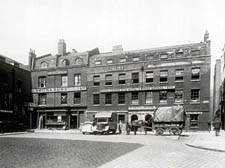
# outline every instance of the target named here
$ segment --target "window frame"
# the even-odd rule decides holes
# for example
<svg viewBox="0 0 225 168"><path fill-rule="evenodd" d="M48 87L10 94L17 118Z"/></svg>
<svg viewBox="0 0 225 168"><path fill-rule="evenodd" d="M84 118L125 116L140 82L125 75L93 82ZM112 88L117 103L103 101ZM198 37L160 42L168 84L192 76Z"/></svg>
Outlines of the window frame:
<svg viewBox="0 0 225 168"><path fill-rule="evenodd" d="M131 92L131 104L134 105L139 105L139 92Z"/></svg>
<svg viewBox="0 0 225 168"><path fill-rule="evenodd" d="M74 92L74 104L81 104L81 92ZM80 96L76 97L76 94Z"/></svg>
<svg viewBox="0 0 225 168"><path fill-rule="evenodd" d="M46 88L46 84L47 84L46 80L46 76L39 76L38 79L38 88ZM43 86L41 86L41 85L43 81ZM41 79L44 79L42 82Z"/></svg>
<svg viewBox="0 0 225 168"><path fill-rule="evenodd" d="M139 72L132 72L131 77L132 75L132 84L138 84L139 82ZM137 78L134 78L135 77Z"/></svg>
<svg viewBox="0 0 225 168"><path fill-rule="evenodd" d="M81 86L81 74L79 73L75 74L74 75L74 85L77 86ZM77 83L76 80L76 76L77 78Z"/></svg>
<svg viewBox="0 0 225 168"><path fill-rule="evenodd" d="M96 86L100 86L100 75L93 75L93 86L98 87ZM97 77L98 79L99 80L96 79Z"/></svg>
<svg viewBox="0 0 225 168"><path fill-rule="evenodd" d="M154 81L154 72L152 71L146 71L145 76L145 82L148 83L153 83ZM149 75L151 77L148 77L148 73L149 74L153 74L151 75Z"/></svg>
<svg viewBox="0 0 225 168"><path fill-rule="evenodd" d="M196 88L192 89L191 88L191 93L190 98L191 102L195 102L199 103L200 101L200 89L194 89ZM199 92L194 93L192 92L197 91ZM196 96L197 95L199 96L196 98L195 99ZM196 93L197 93L197 94L196 94Z"/></svg>
<svg viewBox="0 0 225 168"><path fill-rule="evenodd" d="M63 87L67 87L68 85L68 75L61 75L61 86ZM67 77L64 79L62 78ZM66 80L65 81L65 79L66 79Z"/></svg>
<svg viewBox="0 0 225 168"><path fill-rule="evenodd" d="M163 91L159 91L159 102L162 103L167 103L168 99L168 92L164 90ZM164 92L165 95L163 95Z"/></svg>
<svg viewBox="0 0 225 168"><path fill-rule="evenodd" d="M125 85L126 83L126 73L121 73L119 74L118 75L118 84L121 85ZM124 78L121 79L121 76L124 75Z"/></svg>
<svg viewBox="0 0 225 168"><path fill-rule="evenodd" d="M93 96L93 105L100 105L100 94L98 93L94 93ZM96 98L96 96L97 96L97 97ZM96 102L97 102L97 103L96 104Z"/></svg>
<svg viewBox="0 0 225 168"><path fill-rule="evenodd" d="M118 104L121 105L125 105L126 103L126 93L125 92L122 92L118 93Z"/></svg>
<svg viewBox="0 0 225 168"><path fill-rule="evenodd" d="M112 105L112 93L105 93L105 105Z"/></svg>
<svg viewBox="0 0 225 168"><path fill-rule="evenodd" d="M160 70L160 83L168 83L168 70ZM166 72L166 75L163 74L163 72ZM164 80L165 79L167 80Z"/></svg>
<svg viewBox="0 0 225 168"><path fill-rule="evenodd" d="M108 86L112 86L113 77L112 74L106 74L105 77L105 85ZM108 78L109 78L109 79L108 80Z"/></svg>
<svg viewBox="0 0 225 168"><path fill-rule="evenodd" d="M60 104L62 105L66 105L68 102L68 94L66 93L61 93L60 98ZM63 96L65 96L65 100L63 100Z"/></svg>
<svg viewBox="0 0 225 168"><path fill-rule="evenodd" d="M47 94L45 93L41 93L39 94L38 95L38 105L46 105L47 101ZM44 96L42 98L44 98L44 102L43 99L41 100L41 96ZM43 102L45 103L42 103Z"/></svg>

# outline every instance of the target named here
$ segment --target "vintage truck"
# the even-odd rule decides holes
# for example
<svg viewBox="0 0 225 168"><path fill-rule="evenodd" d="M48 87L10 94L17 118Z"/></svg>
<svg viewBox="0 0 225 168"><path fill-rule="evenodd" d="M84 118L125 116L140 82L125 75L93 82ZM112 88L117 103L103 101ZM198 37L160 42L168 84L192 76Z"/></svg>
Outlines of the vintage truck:
<svg viewBox="0 0 225 168"><path fill-rule="evenodd" d="M96 133L105 134L111 133L115 134L117 129L117 114L113 112L98 112L98 114L97 112L95 116L96 128Z"/></svg>
<svg viewBox="0 0 225 168"><path fill-rule="evenodd" d="M169 133L175 135L180 135L182 132L183 127L184 129L185 119L185 111L183 107L184 106L165 106L157 107L154 113L153 119L150 121L143 121L139 120L137 121L133 121L131 124L132 130L134 130L136 135L136 130L141 127L142 128L144 129L146 134L148 130L152 130L156 132L157 135L164 135L162 134L166 131L169 131Z"/></svg>

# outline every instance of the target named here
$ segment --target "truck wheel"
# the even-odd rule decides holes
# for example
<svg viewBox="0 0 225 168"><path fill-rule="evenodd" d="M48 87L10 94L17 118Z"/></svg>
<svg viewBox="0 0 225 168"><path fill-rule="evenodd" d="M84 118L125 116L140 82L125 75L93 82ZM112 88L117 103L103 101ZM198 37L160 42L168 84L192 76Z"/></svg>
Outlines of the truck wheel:
<svg viewBox="0 0 225 168"><path fill-rule="evenodd" d="M156 131L156 135L163 135L164 131L162 128L157 128Z"/></svg>
<svg viewBox="0 0 225 168"><path fill-rule="evenodd" d="M178 127L174 127L170 129L170 132L174 135L180 135L181 132L180 129L176 128Z"/></svg>

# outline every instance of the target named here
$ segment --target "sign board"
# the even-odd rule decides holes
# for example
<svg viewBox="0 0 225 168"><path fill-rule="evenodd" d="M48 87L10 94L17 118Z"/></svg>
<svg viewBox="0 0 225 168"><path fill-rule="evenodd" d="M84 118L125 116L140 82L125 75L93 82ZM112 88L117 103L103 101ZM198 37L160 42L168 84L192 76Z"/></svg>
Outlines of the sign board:
<svg viewBox="0 0 225 168"><path fill-rule="evenodd" d="M0 112L5 113L13 113L13 111L11 110L4 110L0 109Z"/></svg>
<svg viewBox="0 0 225 168"><path fill-rule="evenodd" d="M55 71L51 72L48 72L48 75L58 75L67 74L67 71Z"/></svg>
<svg viewBox="0 0 225 168"><path fill-rule="evenodd" d="M203 112L186 112L186 114L203 114Z"/></svg>
<svg viewBox="0 0 225 168"><path fill-rule="evenodd" d="M124 66L120 65L118 66L110 66L108 67L108 71L119 71L124 70Z"/></svg>
<svg viewBox="0 0 225 168"><path fill-rule="evenodd" d="M82 91L86 90L86 86L78 86L76 87L69 87L53 88L44 88L32 89L32 93L47 93L62 92L67 92L78 91Z"/></svg>

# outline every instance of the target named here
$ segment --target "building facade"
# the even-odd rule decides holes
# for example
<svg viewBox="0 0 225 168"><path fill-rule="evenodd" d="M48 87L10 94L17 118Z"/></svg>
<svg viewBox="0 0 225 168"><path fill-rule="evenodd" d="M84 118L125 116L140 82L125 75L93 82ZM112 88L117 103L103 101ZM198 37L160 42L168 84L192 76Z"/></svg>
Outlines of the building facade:
<svg viewBox="0 0 225 168"><path fill-rule="evenodd" d="M25 66L9 58L0 55L0 132L5 132L21 130L25 128L29 128L32 127L32 115L29 110L28 105L32 101L31 96L31 75Z"/></svg>
<svg viewBox="0 0 225 168"><path fill-rule="evenodd" d="M83 121L88 120L92 120L97 112L117 112L117 121L130 122L133 120L147 120L154 116L154 110L159 106L184 105L186 112L186 129L207 129L207 123L209 119L210 87L210 42L208 38L208 31L204 37L204 42L172 46L129 51L123 51L122 45L114 46L112 52L104 53L99 53L97 49L87 52L78 53L74 50L73 52L66 52L66 43L61 39L58 45L58 55L46 55L37 58L33 52L30 53L30 64L32 76L32 91L35 109L38 114L38 124L40 128L63 127L74 128L78 128Z"/></svg>

